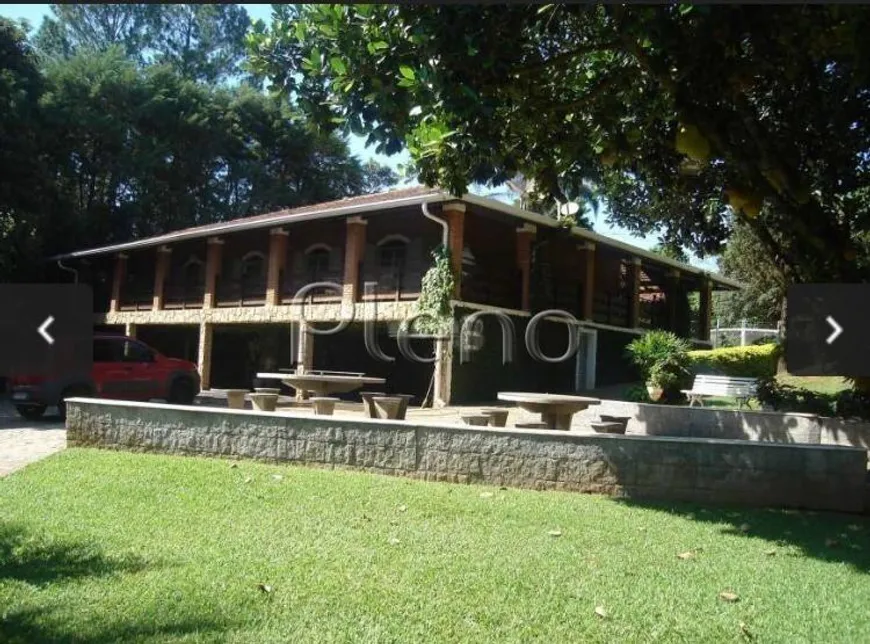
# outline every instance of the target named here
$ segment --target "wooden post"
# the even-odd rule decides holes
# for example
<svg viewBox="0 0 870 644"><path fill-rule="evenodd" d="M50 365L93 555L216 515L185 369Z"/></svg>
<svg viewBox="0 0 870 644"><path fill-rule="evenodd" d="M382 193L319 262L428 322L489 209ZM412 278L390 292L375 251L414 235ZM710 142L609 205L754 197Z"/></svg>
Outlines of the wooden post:
<svg viewBox="0 0 870 644"><path fill-rule="evenodd" d="M640 321L640 290L642 263L640 257L633 257L629 269L629 295L630 299L629 306L629 315L628 326L631 328L638 328Z"/></svg>
<svg viewBox="0 0 870 644"><path fill-rule="evenodd" d="M121 294L126 274L128 256L123 253L119 253L116 258L115 268L114 270L110 306L110 312L117 312L120 307Z"/></svg>
<svg viewBox="0 0 870 644"><path fill-rule="evenodd" d="M679 288L680 272L678 269L672 269L666 273L666 292L667 330L671 331L676 333L678 286Z"/></svg>
<svg viewBox="0 0 870 644"><path fill-rule="evenodd" d="M536 234L537 227L528 223L517 229L517 236L516 240L517 252L517 267L520 271L521 285L521 309L528 312L531 308L530 291L531 263L531 247L532 241Z"/></svg>
<svg viewBox="0 0 870 644"><path fill-rule="evenodd" d="M272 228L270 232L269 254L268 258L267 275L266 306L276 306L280 304L281 274L286 262L288 232L282 228Z"/></svg>
<svg viewBox="0 0 870 644"><path fill-rule="evenodd" d="M586 241L583 247L585 254L584 287L583 292L583 303L582 316L584 320L592 321L594 317L594 306L595 284L596 279L595 272L596 247L594 242Z"/></svg>
<svg viewBox="0 0 870 644"><path fill-rule="evenodd" d="M204 322L200 324L199 333L198 358L198 369L200 373L201 383L201 389L206 390L211 388L211 383L210 379L211 373L211 363L213 336L213 324Z"/></svg>
<svg viewBox="0 0 870 644"><path fill-rule="evenodd" d="M359 300L359 277L360 265L363 260L365 250L367 221L360 217L349 217L347 221L345 256L342 292L342 298L343 308L349 308L350 304Z"/></svg>
<svg viewBox="0 0 870 644"><path fill-rule="evenodd" d="M157 258L155 270L155 277L153 293L152 310L162 310L164 307L164 294L165 284L169 273L171 254L171 248L164 246L160 246L157 250Z"/></svg>
<svg viewBox="0 0 870 644"><path fill-rule="evenodd" d="M207 255L206 260L203 308L206 309L214 308L216 304L216 287L217 277L220 272L223 240L216 237L208 238L207 247Z"/></svg>
<svg viewBox="0 0 870 644"><path fill-rule="evenodd" d="M456 202L445 204L442 209L446 217L449 227L449 247L455 280L454 298L461 299L462 263L464 247L464 222L466 209L465 204Z"/></svg>

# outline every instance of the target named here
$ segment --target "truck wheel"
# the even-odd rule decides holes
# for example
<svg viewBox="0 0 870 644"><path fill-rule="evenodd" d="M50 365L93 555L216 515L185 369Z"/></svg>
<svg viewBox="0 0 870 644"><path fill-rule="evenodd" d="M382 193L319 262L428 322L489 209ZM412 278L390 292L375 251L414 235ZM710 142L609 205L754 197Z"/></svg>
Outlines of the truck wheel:
<svg viewBox="0 0 870 644"><path fill-rule="evenodd" d="M177 378L171 385L168 397L167 399L169 403L173 404L190 405L196 396L195 388L191 380L187 378Z"/></svg>
<svg viewBox="0 0 870 644"><path fill-rule="evenodd" d="M43 416L46 410L46 405L20 405L16 406L16 410L21 417L28 420L38 420Z"/></svg>

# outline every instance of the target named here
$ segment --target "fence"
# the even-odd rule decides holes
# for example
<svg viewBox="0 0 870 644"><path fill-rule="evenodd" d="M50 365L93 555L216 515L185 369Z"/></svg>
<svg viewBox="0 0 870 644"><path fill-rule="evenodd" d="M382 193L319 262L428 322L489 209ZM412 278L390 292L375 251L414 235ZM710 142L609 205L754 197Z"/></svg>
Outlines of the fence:
<svg viewBox="0 0 870 644"><path fill-rule="evenodd" d="M711 333L711 340L713 348L732 346L745 346L753 344L759 340L768 338L775 339L779 333L778 329L774 328L763 328L747 325L747 321L743 319L740 327L731 327L727 328L721 327L718 319Z"/></svg>

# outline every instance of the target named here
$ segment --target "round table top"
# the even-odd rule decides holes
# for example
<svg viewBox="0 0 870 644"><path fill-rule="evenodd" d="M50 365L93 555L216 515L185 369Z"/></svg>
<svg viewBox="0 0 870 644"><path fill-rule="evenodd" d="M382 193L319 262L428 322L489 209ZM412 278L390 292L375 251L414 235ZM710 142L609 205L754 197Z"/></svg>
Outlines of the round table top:
<svg viewBox="0 0 870 644"><path fill-rule="evenodd" d="M269 379L277 379L288 382L357 382L365 384L382 384L386 382L385 378L366 376L347 375L291 373L293 372L274 373L263 372L257 374L256 378Z"/></svg>
<svg viewBox="0 0 870 644"><path fill-rule="evenodd" d="M560 394L554 394L535 392L499 392L497 396L499 400L510 402L544 404L569 404L573 403L590 405L595 404L600 404L600 399L570 395Z"/></svg>

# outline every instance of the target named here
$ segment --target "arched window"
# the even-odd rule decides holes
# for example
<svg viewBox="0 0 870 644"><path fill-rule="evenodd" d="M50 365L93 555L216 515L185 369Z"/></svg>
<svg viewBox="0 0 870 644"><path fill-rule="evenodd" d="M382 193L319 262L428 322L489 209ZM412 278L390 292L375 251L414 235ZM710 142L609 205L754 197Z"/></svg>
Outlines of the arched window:
<svg viewBox="0 0 870 644"><path fill-rule="evenodd" d="M262 279L265 272L265 255L257 251L248 252L242 259L241 266L241 279L245 281L253 281Z"/></svg>
<svg viewBox="0 0 870 644"><path fill-rule="evenodd" d="M384 289L392 291L402 291L407 255L408 240L400 236L391 236L378 243L379 273L379 285Z"/></svg>
<svg viewBox="0 0 870 644"><path fill-rule="evenodd" d="M307 277L310 283L326 280L329 274L330 262L330 247L324 244L317 244L310 247L306 250L306 267Z"/></svg>

